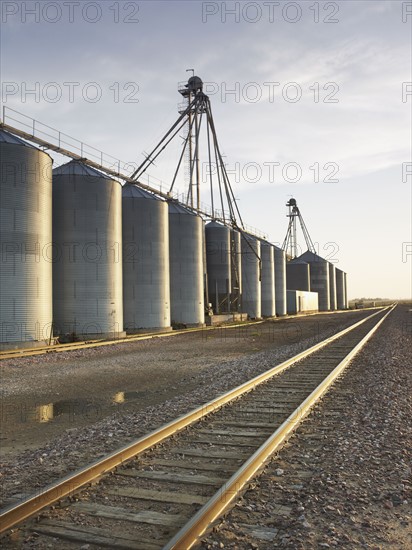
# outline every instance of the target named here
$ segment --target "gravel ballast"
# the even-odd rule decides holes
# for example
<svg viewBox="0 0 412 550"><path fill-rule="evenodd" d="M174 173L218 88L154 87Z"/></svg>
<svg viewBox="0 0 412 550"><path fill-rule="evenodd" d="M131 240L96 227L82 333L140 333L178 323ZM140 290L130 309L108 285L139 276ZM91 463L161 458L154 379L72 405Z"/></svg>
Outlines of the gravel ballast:
<svg viewBox="0 0 412 550"><path fill-rule="evenodd" d="M410 306L400 305L390 315L367 346L357 355L343 375L264 470L234 507L203 542L201 548L208 549L220 548L266 550L277 548L297 549L332 548L383 550L387 549L398 550L412 548L412 523L411 460L412 438L411 422L412 414L412 319Z"/></svg>
<svg viewBox="0 0 412 550"><path fill-rule="evenodd" d="M95 421L91 418L74 419L68 427L56 419L44 425L27 423L22 425L29 434L34 431L33 447L22 451L23 442L3 456L1 465L2 479L1 502L3 506L20 500L45 486L109 453L257 375L365 316L370 312L350 312L342 314L323 315L266 324L248 328L237 333L231 331L204 335L188 335L130 344L65 353L60 356L44 356L2 362L3 391L11 401L21 399L28 401L41 392L41 400L47 403L58 392L63 399L73 395L103 394L117 377L124 383L130 378L142 388L137 409L131 411L111 404L110 414ZM51 435L48 440L36 445L36 431L50 426L57 429L57 436Z"/></svg>

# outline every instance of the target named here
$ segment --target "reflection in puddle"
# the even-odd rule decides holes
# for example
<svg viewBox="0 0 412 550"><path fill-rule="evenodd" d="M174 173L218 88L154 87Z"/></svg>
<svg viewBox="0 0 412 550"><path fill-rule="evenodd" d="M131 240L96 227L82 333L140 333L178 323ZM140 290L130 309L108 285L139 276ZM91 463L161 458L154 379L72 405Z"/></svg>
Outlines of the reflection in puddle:
<svg viewBox="0 0 412 550"><path fill-rule="evenodd" d="M36 403L32 404L24 402L22 403L2 403L0 408L1 416L1 424L9 426L26 422L44 424L60 417L65 417L70 423L82 419L91 422L96 421L104 417L106 412L110 414L110 408L114 405L122 405L147 395L147 392L140 391L119 391L106 400L77 399L61 400L53 403L41 404Z"/></svg>
<svg viewBox="0 0 412 550"><path fill-rule="evenodd" d="M36 408L36 418L37 422L41 423L45 423L48 422L54 418L54 410L53 412L54 407L53 403L52 403L45 405L41 405Z"/></svg>
<svg viewBox="0 0 412 550"><path fill-rule="evenodd" d="M114 394L112 398L112 402L116 404L120 404L133 400L137 399L140 397L147 395L147 392L130 391L128 392L118 392Z"/></svg>

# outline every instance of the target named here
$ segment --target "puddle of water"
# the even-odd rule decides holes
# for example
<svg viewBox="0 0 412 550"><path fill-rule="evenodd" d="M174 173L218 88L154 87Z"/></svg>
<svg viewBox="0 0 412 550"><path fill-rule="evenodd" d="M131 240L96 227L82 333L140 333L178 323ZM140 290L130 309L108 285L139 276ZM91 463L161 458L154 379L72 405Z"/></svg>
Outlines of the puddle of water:
<svg viewBox="0 0 412 550"><path fill-rule="evenodd" d="M118 392L113 395L112 399L112 403L119 404L120 404L135 400L147 395L148 393L149 392L130 391L128 392Z"/></svg>
<svg viewBox="0 0 412 550"><path fill-rule="evenodd" d="M105 411L114 405L123 405L148 395L148 392L138 391L118 391L106 400L100 399L96 400L86 399L74 399L62 400L50 403L32 404L25 402L17 403L13 402L7 403L6 402L1 405L1 424L4 426L29 423L44 424L48 423L60 417L65 417L69 422L73 422L81 417L88 421L96 421L103 417Z"/></svg>

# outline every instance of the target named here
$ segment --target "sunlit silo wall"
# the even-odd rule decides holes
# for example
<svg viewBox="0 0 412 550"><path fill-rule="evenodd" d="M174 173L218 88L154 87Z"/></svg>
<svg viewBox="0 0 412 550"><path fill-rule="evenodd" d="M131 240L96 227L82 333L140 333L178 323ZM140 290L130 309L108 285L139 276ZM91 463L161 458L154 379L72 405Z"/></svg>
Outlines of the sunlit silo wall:
<svg viewBox="0 0 412 550"><path fill-rule="evenodd" d="M330 295L329 272L329 262L328 262L319 256L309 251L307 251L298 258L310 264L310 280L311 292L318 292L319 304L319 311L330 311Z"/></svg>
<svg viewBox="0 0 412 550"><path fill-rule="evenodd" d="M260 242L261 248L261 315L265 317L271 317L276 315L275 290L275 275L274 252L274 247L270 243L263 241Z"/></svg>
<svg viewBox="0 0 412 550"><path fill-rule="evenodd" d="M50 340L52 327L52 163L50 156L6 132L0 129L0 248L1 254L0 277L0 348L9 348L35 345L39 342L43 343Z"/></svg>
<svg viewBox="0 0 412 550"><path fill-rule="evenodd" d="M166 202L132 184L124 184L122 191L122 224L123 246L123 294L124 328L127 332L133 332L142 329L165 329L170 328L170 298L169 275L169 240L168 207Z"/></svg>
<svg viewBox="0 0 412 550"><path fill-rule="evenodd" d="M308 263L303 261L297 260L296 259L286 263L287 290L295 290L310 291L310 267Z"/></svg>
<svg viewBox="0 0 412 550"><path fill-rule="evenodd" d="M54 326L60 335L98 336L115 338L123 334L122 261L122 208L121 185L97 171L77 161L72 161L53 170L53 233L54 251L53 274L53 292Z"/></svg>
<svg viewBox="0 0 412 550"><path fill-rule="evenodd" d="M242 238L240 232L232 229L230 233L231 243L230 242L231 248L231 311L241 311L242 281L242 265L241 242Z"/></svg>
<svg viewBox="0 0 412 550"><path fill-rule="evenodd" d="M330 263L329 264L329 278L330 300L330 309L332 310L336 310L337 308L337 300L336 279L336 269L334 265Z"/></svg>
<svg viewBox="0 0 412 550"><path fill-rule="evenodd" d="M207 274L209 303L212 303L214 313L226 312L230 310L231 274L230 241L230 228L213 221L205 225L206 251Z"/></svg>
<svg viewBox="0 0 412 550"><path fill-rule="evenodd" d="M345 309L348 309L349 307L349 303L347 287L347 274L348 273L344 272L344 283L345 295L344 293L345 299Z"/></svg>
<svg viewBox="0 0 412 550"><path fill-rule="evenodd" d="M275 246L274 247L275 272L275 290L276 312L276 316L282 316L286 315L287 311L286 290L286 255L285 251Z"/></svg>
<svg viewBox="0 0 412 550"><path fill-rule="evenodd" d="M255 319L261 318L261 293L260 266L261 250L260 241L254 237L242 233L241 247L242 261L242 311L248 314L250 318Z"/></svg>
<svg viewBox="0 0 412 550"><path fill-rule="evenodd" d="M344 272L336 267L336 283L337 305L337 309L341 310L346 309L345 306L345 289Z"/></svg>
<svg viewBox="0 0 412 550"><path fill-rule="evenodd" d="M202 219L189 210L176 203L169 202L169 244L170 266L170 286L171 320L172 324L183 324L187 326L204 324L204 262L203 258L204 224Z"/></svg>

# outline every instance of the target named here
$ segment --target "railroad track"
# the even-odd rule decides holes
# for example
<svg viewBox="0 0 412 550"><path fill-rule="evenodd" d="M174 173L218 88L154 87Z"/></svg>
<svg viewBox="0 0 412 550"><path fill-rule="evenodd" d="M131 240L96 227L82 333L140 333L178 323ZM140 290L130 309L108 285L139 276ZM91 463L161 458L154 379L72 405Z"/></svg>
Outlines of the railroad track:
<svg viewBox="0 0 412 550"><path fill-rule="evenodd" d="M166 338L182 334L188 334L201 331L226 330L252 325L258 325L263 323L267 320L256 320L244 322L224 325L207 326L196 328L189 328L167 331L169 332L147 332L139 334L130 334L125 337L112 340L102 339L85 340L77 342L73 342L40 346L29 348L20 348L0 351L0 361L8 359L13 359L53 353L59 353L113 345L123 343L161 338ZM288 316L271 319L274 321L283 321L316 315L345 314L353 312L355 310L340 310L332 312L319 312L296 316ZM358 311L367 311L367 309L375 310L378 308L366 308Z"/></svg>
<svg viewBox="0 0 412 550"><path fill-rule="evenodd" d="M263 323L265 321L251 321L247 322L237 323L221 326L208 326L197 328L188 328L176 330L172 330L167 332L150 332L139 334L130 334L125 337L111 340L100 339L66 343L62 344L40 346L32 348L25 348L6 350L0 351L0 361L8 359L27 357L52 353L59 353L113 345L123 343L129 343L135 341L149 340L153 339L170 337L182 334L187 334L202 331L208 331L218 329L228 329Z"/></svg>
<svg viewBox="0 0 412 550"><path fill-rule="evenodd" d="M186 550L196 544L215 520L230 507L270 456L308 413L313 404L324 394L354 356L370 338L394 307L377 312L235 389L80 471L49 487L23 502L3 511L0 517L0 528L4 535L2 542L4 548L79 548L79 544L102 548Z"/></svg>

